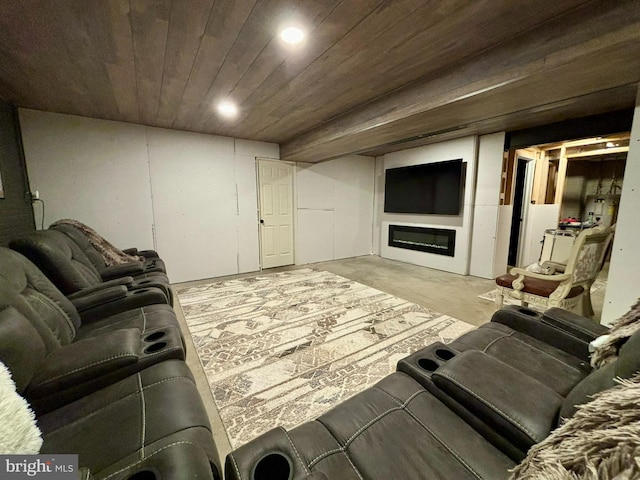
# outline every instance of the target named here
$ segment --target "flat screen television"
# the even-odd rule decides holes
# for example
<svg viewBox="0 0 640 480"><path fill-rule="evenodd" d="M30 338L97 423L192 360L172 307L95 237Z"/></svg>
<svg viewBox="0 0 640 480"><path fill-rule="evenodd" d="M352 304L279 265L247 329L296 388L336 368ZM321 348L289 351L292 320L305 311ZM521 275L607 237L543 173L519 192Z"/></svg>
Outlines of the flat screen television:
<svg viewBox="0 0 640 480"><path fill-rule="evenodd" d="M391 213L400 213L446 215L458 215L460 211L464 170L462 159L416 165L404 167L387 169L385 173L385 189L384 212Z"/></svg>

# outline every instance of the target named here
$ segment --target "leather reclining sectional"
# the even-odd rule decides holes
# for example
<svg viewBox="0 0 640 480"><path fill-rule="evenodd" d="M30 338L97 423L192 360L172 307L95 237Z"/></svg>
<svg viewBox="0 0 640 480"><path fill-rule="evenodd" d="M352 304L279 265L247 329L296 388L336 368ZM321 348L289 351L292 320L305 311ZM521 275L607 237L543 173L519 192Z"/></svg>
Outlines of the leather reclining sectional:
<svg viewBox="0 0 640 480"><path fill-rule="evenodd" d="M521 461L531 446L547 437L561 420L572 416L577 406L587 402L591 395L614 386L614 377L628 378L640 370L640 331L622 346L616 361L593 371L589 365L588 343L608 330L587 319L559 309L551 309L542 314L520 307L507 307L497 312L490 323L468 333L447 345L436 343L399 361L397 371L370 388L335 407L317 419L287 431L281 427L272 430L232 452L226 457L225 478L229 480L276 480L331 479L349 480L416 479L497 480L510 478L510 470Z"/></svg>
<svg viewBox="0 0 640 480"><path fill-rule="evenodd" d="M30 260L55 284L57 288L73 302L79 310L87 311L88 315L97 305L101 311L108 304L113 314L143 305L158 304L172 304L172 293L168 277L163 272L151 272L144 274L143 278L136 279L128 275L118 277L112 276L106 281L77 243L63 232L55 230L47 230L34 232L13 240L9 244L10 248L19 252Z"/></svg>
<svg viewBox="0 0 640 480"><path fill-rule="evenodd" d="M0 247L0 359L11 372L17 390L32 406L44 441L40 453L70 453L79 455L79 464L86 479L138 480L169 479L220 479L220 466L207 415L190 370L186 364L183 337L173 309L166 301L145 303L146 294L138 294L128 289L128 283L111 285L103 289L88 287L84 298L75 294L68 298L29 260L16 251ZM167 300L161 289L155 294ZM84 303L91 304L90 308L80 308ZM113 288L120 294L106 293Z"/></svg>
<svg viewBox="0 0 640 480"><path fill-rule="evenodd" d="M156 276L148 274L160 273L167 274L164 262L158 256L157 252L151 250L139 251L135 248L126 250L123 252L133 256L144 258L144 260L133 261L116 265L107 266L103 257L98 250L94 247L86 236L79 229L67 224L56 224L48 228L51 230L61 231L77 244L98 271L104 281L124 276L131 276L138 280L146 278L153 278Z"/></svg>
<svg viewBox="0 0 640 480"><path fill-rule="evenodd" d="M0 360L11 371L17 390L34 409L44 442L40 453L77 453L84 479L142 480L221 479L218 456L205 410L186 362L183 336L170 302L171 292L164 265L155 252L128 250L146 259L108 268L87 240L66 224L11 241L12 250L0 248ZM555 308L541 314L522 307L507 307L495 313L491 321L446 345L437 342L399 361L396 372L316 419L288 431L277 427L227 455L225 466L226 480L397 479L505 479L533 445L543 440L593 394L614 386L614 377L627 378L640 370L640 331L621 347L617 360L594 371L589 364L588 343L608 330L589 320Z"/></svg>

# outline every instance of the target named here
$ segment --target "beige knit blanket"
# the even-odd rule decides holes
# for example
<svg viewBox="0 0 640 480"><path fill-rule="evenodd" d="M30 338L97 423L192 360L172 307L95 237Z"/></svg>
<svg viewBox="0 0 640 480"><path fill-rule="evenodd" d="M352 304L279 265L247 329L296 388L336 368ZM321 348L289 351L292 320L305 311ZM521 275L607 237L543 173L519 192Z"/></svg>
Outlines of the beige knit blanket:
<svg viewBox="0 0 640 480"><path fill-rule="evenodd" d="M625 341L637 331L640 330L640 298L626 314L613 323L608 334L601 337L592 343L595 348L591 356L591 364L594 368L598 368L617 359L619 349Z"/></svg>

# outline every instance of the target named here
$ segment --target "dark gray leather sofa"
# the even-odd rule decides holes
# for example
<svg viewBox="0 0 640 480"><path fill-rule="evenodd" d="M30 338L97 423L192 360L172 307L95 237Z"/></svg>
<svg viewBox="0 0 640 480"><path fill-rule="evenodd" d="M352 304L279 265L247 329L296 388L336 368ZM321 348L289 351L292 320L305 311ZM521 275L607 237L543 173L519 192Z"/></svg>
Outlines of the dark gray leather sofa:
<svg viewBox="0 0 640 480"><path fill-rule="evenodd" d="M230 480L331 479L377 480L390 479L508 479L510 474L508 470L520 461L529 447L547 436L561 420L572 415L577 405L587 402L590 395L614 385L614 377L629 377L640 369L640 332L631 337L621 349L616 362L592 371L587 362L587 342L607 330L559 309L548 310L544 316L517 306L498 311L491 323L470 332L448 345L434 344L400 361L397 371L369 389L342 403L317 419L287 431L278 427L230 453L225 464L226 478Z"/></svg>
<svg viewBox="0 0 640 480"><path fill-rule="evenodd" d="M128 311L116 316L106 316L88 322L81 318L71 302L61 294L49 280L26 259L16 252L6 249L0 249L0 304L13 307L22 317L13 320L14 328L39 339L43 348L32 347L35 356L42 350L42 362L25 391L25 397L37 412L43 413L104 387L153 364L169 359L185 359L183 339L175 315L166 304L166 310L157 310L159 306Z"/></svg>
<svg viewBox="0 0 640 480"><path fill-rule="evenodd" d="M37 423L44 439L41 453L63 454L79 454L79 465L87 476L82 478L122 480L142 479L147 480L220 479L218 459L207 416L190 371L182 360L168 359L147 366L99 389L85 391L76 399L69 398L44 412L36 412ZM12 373L18 392L28 399L51 359L41 337L26 318L15 307L0 305L0 359ZM81 381L80 377L60 377L55 381L68 382ZM72 361L83 359L80 352L67 352Z"/></svg>
<svg viewBox="0 0 640 480"><path fill-rule="evenodd" d="M21 254L6 248L0 248L0 279L4 279L9 288L0 289L7 300L8 304L16 305L19 311L29 318L36 314L50 315L55 312L60 316L53 308L60 309L76 328L75 338L79 339L88 337L101 333L122 328L137 328L143 333L167 326L177 327L178 323L173 309L165 303L147 304L137 299L145 297L128 291L122 286L112 287L96 294L97 301L85 310L77 306L83 302L74 301L65 296L37 267ZM119 300L133 298L130 303L123 302L114 307L111 303L111 290L116 291L114 297ZM52 302L56 307L45 307Z"/></svg>
<svg viewBox="0 0 640 480"><path fill-rule="evenodd" d="M31 404L44 440L40 453L77 454L84 478L118 480L170 480L195 479L220 480L220 466L207 415L190 370L183 360L185 355L182 336L173 309L165 303L133 308L111 316L104 312L86 318L79 314L72 303L27 259L15 251L0 247L0 361L10 370L18 392Z"/></svg>
<svg viewBox="0 0 640 480"><path fill-rule="evenodd" d="M543 315L526 308L511 306L496 312L491 322L469 332L447 345L437 343L400 361L397 368L411 375L433 394L516 461L522 460L531 446L544 439L557 424L559 408L575 387L593 372L589 364L588 343L608 329L562 309L550 309ZM488 414L494 409L502 411L512 419L504 422L502 417ZM471 395L483 396L486 400L483 408L479 402L468 401Z"/></svg>
<svg viewBox="0 0 640 480"><path fill-rule="evenodd" d="M101 254L90 242L87 236L81 231L69 224L57 224L49 227L49 229L63 232L65 234L77 244L98 271L104 280L108 280L124 276L131 276L137 280L156 277L155 273L162 273L166 274L166 266L162 259L160 259L155 251L146 251L138 252L137 249L130 250L130 255L134 255L145 258L144 260L134 261L127 263L117 265L107 266Z"/></svg>
<svg viewBox="0 0 640 480"><path fill-rule="evenodd" d="M150 274L145 278L137 280L129 276L119 277L105 281L91 262L77 244L62 232L54 230L33 232L12 240L9 244L10 248L19 252L32 262L66 295L81 309L87 309L97 302L101 303L106 296L114 314L139 306L160 303L172 304L172 293L167 276L161 273ZM118 311L118 305L122 305Z"/></svg>

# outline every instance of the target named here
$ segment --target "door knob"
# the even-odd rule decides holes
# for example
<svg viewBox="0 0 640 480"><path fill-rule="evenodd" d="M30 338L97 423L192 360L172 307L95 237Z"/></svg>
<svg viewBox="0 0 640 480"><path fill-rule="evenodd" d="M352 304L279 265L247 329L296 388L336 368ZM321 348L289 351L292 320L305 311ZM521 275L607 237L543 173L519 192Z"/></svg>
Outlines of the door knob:
<svg viewBox="0 0 640 480"><path fill-rule="evenodd" d="M264 220L262 219L260 219L260 223L263 224L264 224Z"/></svg>

